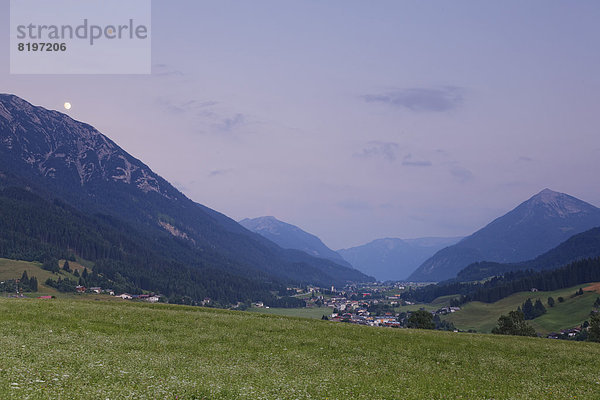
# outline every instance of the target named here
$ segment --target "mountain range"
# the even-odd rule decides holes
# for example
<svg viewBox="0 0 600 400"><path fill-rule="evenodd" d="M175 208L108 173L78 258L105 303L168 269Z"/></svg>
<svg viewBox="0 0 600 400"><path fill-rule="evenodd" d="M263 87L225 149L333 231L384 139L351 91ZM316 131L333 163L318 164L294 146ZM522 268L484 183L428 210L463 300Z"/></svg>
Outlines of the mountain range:
<svg viewBox="0 0 600 400"><path fill-rule="evenodd" d="M591 259L600 257L600 226L575 235L570 238L556 247L532 260L516 263L479 262L470 265L459 272L455 280L461 282L476 281L483 280L490 277L503 275L508 272L526 270L541 271L552 270L583 259Z"/></svg>
<svg viewBox="0 0 600 400"><path fill-rule="evenodd" d="M35 106L16 96L2 94L0 98L0 189L11 192L12 188L20 188L40 198L39 202L65 204L72 213L67 219L75 215L85 216L90 224L101 218L112 231L126 231L143 238L136 243L136 254L155 252L155 243L163 243L162 265L171 264L170 271L162 271L160 280L167 275L184 277L192 273L199 282L203 275L211 276L210 287L228 287L234 298L236 290L226 278L232 275L244 280L248 287L262 286L265 290L291 283L334 284L339 285L349 281L367 281L371 278L352 268L296 250L284 249L259 235L249 231L227 216L192 201L139 160L133 157L90 125L76 121L64 114ZM147 270L164 268L149 259L144 265L123 265L119 273L124 278L141 285L139 277ZM61 246L78 256L77 251L70 243L52 243L54 247ZM145 280L142 288L152 290L159 282ZM123 263L124 255L115 256L113 263ZM122 250L119 243L112 243L116 248ZM219 278L215 271L220 271L223 278ZM178 290L174 284L173 293ZM239 300L245 300L240 293Z"/></svg>
<svg viewBox="0 0 600 400"><path fill-rule="evenodd" d="M275 243L285 249L293 249L300 250L312 256L331 260L338 264L353 267L342 256L325 245L320 238L301 229L301 228L279 220L271 216L265 216L251 219L247 218L238 222L243 226L249 230L259 234Z"/></svg>
<svg viewBox="0 0 600 400"><path fill-rule="evenodd" d="M462 238L433 238L404 239L392 238L378 239L363 245L337 251L340 255L356 268L383 281L390 280L404 280L426 260L440 250L457 242Z"/></svg>
<svg viewBox="0 0 600 400"><path fill-rule="evenodd" d="M473 263L484 261L503 263L514 263L532 259L552 249L572 236L600 225L600 209L590 204L568 195L545 189L508 213L454 245L441 250L423 263L408 279L416 281L440 281L453 278L463 269Z"/></svg>

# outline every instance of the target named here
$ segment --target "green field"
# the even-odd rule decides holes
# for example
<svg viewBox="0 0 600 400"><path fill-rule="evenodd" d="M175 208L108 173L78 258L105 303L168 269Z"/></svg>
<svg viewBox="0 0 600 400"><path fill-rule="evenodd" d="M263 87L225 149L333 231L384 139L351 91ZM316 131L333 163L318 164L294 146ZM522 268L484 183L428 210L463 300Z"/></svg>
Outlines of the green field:
<svg viewBox="0 0 600 400"><path fill-rule="evenodd" d="M49 300L1 298L0 303L0 398L7 399L537 399L600 398L600 371L597 367L600 345L543 339L400 329L364 327L346 324L252 313L179 306L60 299Z"/></svg>
<svg viewBox="0 0 600 400"><path fill-rule="evenodd" d="M329 307L295 308L258 308L252 307L245 311L267 314L295 317L317 319L321 319L323 315L329 316L333 311L333 309Z"/></svg>
<svg viewBox="0 0 600 400"><path fill-rule="evenodd" d="M540 317L528 322L540 333L544 334L579 325L588 318L594 301L600 295L596 293L586 292L581 296L570 298L580 287L586 287L587 283L570 288L549 292L523 292L514 294L495 303L472 302L463 306L460 312L449 315L444 318L452 322L460 330L474 329L478 332L490 332L497 325L497 321L500 316L516 309L528 298L534 300L539 298L547 309L547 313ZM547 299L550 295L556 302L555 306L551 308L547 305ZM559 303L556 299L560 296L564 297L565 303Z"/></svg>
<svg viewBox="0 0 600 400"><path fill-rule="evenodd" d="M44 285L44 282L49 278L57 279L55 275L48 271L44 270L40 267L41 263L34 262L18 261L0 258L0 280L19 279L24 271L26 271L29 277L35 276L37 278L39 291L36 295L49 294L55 295L57 293L56 289Z"/></svg>
<svg viewBox="0 0 600 400"><path fill-rule="evenodd" d="M35 276L38 280L38 292L28 292L22 293L27 297L36 297L46 295L51 295L62 298L79 299L83 297L92 300L125 301L120 298L102 294L92 294L60 293L54 288L45 285L44 282L49 278L56 279L60 278L78 279L73 275L65 272L61 270L59 275L52 273L41 268L41 264L36 262L19 261L0 258L0 280L11 279L16 279L21 277L23 271L27 271L29 277ZM72 268L82 270L83 266L77 262L70 262ZM58 264L62 266L65 260L61 260ZM7 297L10 293L3 293Z"/></svg>

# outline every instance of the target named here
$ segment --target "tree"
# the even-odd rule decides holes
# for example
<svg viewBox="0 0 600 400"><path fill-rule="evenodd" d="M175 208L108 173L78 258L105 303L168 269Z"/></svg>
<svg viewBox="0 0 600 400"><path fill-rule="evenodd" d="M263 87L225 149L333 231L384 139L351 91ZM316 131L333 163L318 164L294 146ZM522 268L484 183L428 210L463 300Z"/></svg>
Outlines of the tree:
<svg viewBox="0 0 600 400"><path fill-rule="evenodd" d="M553 297L548 297L547 304L548 302L549 307L554 307L555 303L555 299L554 301Z"/></svg>
<svg viewBox="0 0 600 400"><path fill-rule="evenodd" d="M78 270L74 270L73 275L76 277L80 277L79 271Z"/></svg>
<svg viewBox="0 0 600 400"><path fill-rule="evenodd" d="M435 325L433 322L433 317L431 313L424 310L417 310L419 311L412 312L408 320L407 326L408 328L423 329L434 329Z"/></svg>
<svg viewBox="0 0 600 400"><path fill-rule="evenodd" d="M558 297L557 299L559 303L560 303L564 302L564 298L561 296L562 297Z"/></svg>
<svg viewBox="0 0 600 400"><path fill-rule="evenodd" d="M525 319L527 320L535 318L535 313L533 304L530 298L528 298L523 304L521 309Z"/></svg>
<svg viewBox="0 0 600 400"><path fill-rule="evenodd" d="M590 319L588 339L590 341L596 342L600 342L600 313L596 312L593 312Z"/></svg>
<svg viewBox="0 0 600 400"><path fill-rule="evenodd" d="M507 315L502 315L498 320L498 326L493 329L492 332L494 334L511 335L524 336L536 336L535 329L525 322L525 318L523 312L517 311L512 311Z"/></svg>
<svg viewBox="0 0 600 400"><path fill-rule="evenodd" d="M434 325L436 330L450 331L454 331L457 329L456 328L452 322L448 322L447 320L443 320L436 314L433 318Z"/></svg>
<svg viewBox="0 0 600 400"><path fill-rule="evenodd" d="M584 293L582 288L580 288L580 289L570 296L572 298L583 295L583 293Z"/></svg>
<svg viewBox="0 0 600 400"><path fill-rule="evenodd" d="M70 267L69 263L66 259L65 261L62 268L65 272L71 273L72 271Z"/></svg>
<svg viewBox="0 0 600 400"><path fill-rule="evenodd" d="M458 307L462 305L464 303L462 303L460 298L452 298L450 301L450 306L453 307Z"/></svg>
<svg viewBox="0 0 600 400"><path fill-rule="evenodd" d="M87 268L84 267L83 271L81 276L84 280L88 278L88 272Z"/></svg>
<svg viewBox="0 0 600 400"><path fill-rule="evenodd" d="M49 271L54 273L58 273L59 272L58 261L56 258L47 258L42 265L42 268Z"/></svg>
<svg viewBox="0 0 600 400"><path fill-rule="evenodd" d="M600 297L596 297L598 298L596 299L593 306L596 308L600 307Z"/></svg>
<svg viewBox="0 0 600 400"><path fill-rule="evenodd" d="M534 318L536 318L546 313L547 312L540 299L537 299L534 306Z"/></svg>
<svg viewBox="0 0 600 400"><path fill-rule="evenodd" d="M27 272L28 271L24 271L21 277L20 282L25 285L29 285L29 278Z"/></svg>
<svg viewBox="0 0 600 400"><path fill-rule="evenodd" d="M37 292L38 290L38 283L37 278L32 276L29 280L29 287L32 292Z"/></svg>

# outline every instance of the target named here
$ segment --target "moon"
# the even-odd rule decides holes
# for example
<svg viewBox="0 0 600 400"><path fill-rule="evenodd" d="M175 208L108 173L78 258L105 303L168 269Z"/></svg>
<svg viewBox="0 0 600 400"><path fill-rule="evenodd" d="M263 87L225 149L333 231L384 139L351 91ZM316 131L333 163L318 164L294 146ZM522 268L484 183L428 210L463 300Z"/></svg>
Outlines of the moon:
<svg viewBox="0 0 600 400"><path fill-rule="evenodd" d="M70 102L66 102L64 103L64 107L66 110L70 110L72 106Z"/></svg>

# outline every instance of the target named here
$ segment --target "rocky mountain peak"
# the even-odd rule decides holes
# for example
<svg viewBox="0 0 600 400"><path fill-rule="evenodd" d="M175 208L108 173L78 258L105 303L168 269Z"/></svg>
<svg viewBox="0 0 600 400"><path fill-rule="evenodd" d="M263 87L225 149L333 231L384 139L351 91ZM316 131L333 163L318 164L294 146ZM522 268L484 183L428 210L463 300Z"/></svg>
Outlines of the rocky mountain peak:
<svg viewBox="0 0 600 400"><path fill-rule="evenodd" d="M62 113L35 106L14 95L0 94L0 151L9 153L14 157L19 158L41 174L49 178L71 180L76 179L81 186L96 183L100 181L133 185L145 193L156 192L168 197L168 188L161 187L160 178L145 165L122 150L113 142L90 125L77 121Z"/></svg>
<svg viewBox="0 0 600 400"><path fill-rule="evenodd" d="M597 209L589 204L569 195L548 189L544 189L529 200L526 204L531 207L536 208L542 208L545 212L562 217L566 217L570 215L588 212L592 209Z"/></svg>

